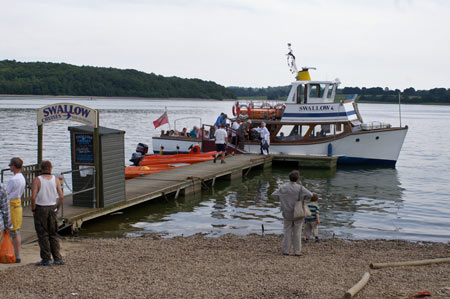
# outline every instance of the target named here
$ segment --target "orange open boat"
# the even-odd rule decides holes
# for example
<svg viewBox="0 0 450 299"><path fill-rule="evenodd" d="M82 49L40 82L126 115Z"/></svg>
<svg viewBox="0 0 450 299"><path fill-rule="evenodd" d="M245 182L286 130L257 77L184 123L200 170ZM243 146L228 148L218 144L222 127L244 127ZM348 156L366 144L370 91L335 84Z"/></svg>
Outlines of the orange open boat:
<svg viewBox="0 0 450 299"><path fill-rule="evenodd" d="M131 166L125 167L125 179L129 179L145 175L152 174L168 170L186 166L191 165L187 163L179 163L177 164L162 164L147 166Z"/></svg>
<svg viewBox="0 0 450 299"><path fill-rule="evenodd" d="M159 165L162 164L171 164L184 163L193 164L213 160L217 152L215 151L210 151L212 152L193 154L185 154L163 155L150 155L144 156L140 162L139 161L139 166Z"/></svg>

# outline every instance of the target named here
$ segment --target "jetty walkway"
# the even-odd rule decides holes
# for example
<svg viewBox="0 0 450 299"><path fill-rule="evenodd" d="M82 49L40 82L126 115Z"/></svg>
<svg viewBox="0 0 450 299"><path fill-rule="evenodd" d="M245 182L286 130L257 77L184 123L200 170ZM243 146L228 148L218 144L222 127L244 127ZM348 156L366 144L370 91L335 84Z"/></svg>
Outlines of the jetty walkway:
<svg viewBox="0 0 450 299"><path fill-rule="evenodd" d="M237 155L226 158L226 164L221 164L219 160L215 163L211 161L204 162L184 167L173 169L158 173L134 178L126 181L125 186L126 200L122 202L103 208L90 208L73 206L72 195L66 195L64 199L64 203L62 211L63 216L60 222L60 226L67 227L71 226L73 230L79 229L84 221L90 220L99 217L160 197L177 198L181 195L197 192L201 192L202 187L213 186L216 180L228 180L237 179L248 174L253 169L260 169L271 166L273 158L272 156L255 155ZM36 240L33 217L30 206L24 207L23 214L23 225L21 230L22 242L27 243Z"/></svg>

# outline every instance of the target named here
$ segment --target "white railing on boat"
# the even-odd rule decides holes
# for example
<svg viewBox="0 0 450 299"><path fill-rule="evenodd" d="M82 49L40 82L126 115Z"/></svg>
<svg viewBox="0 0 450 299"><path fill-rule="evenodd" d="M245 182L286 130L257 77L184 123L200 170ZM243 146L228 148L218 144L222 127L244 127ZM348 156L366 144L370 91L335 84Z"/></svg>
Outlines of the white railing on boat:
<svg viewBox="0 0 450 299"><path fill-rule="evenodd" d="M378 129L391 128L391 124L386 122L374 121L373 122L367 123L362 123L361 125L361 129L364 130L371 130Z"/></svg>

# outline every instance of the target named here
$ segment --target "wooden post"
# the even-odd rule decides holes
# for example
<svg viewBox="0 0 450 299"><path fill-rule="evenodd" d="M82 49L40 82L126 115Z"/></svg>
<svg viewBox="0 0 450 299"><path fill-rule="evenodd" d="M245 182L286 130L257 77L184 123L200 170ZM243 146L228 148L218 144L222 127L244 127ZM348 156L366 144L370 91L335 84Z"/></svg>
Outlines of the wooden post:
<svg viewBox="0 0 450 299"><path fill-rule="evenodd" d="M450 257L446 258L429 259L425 260L410 261L402 262L382 263L371 263L370 266L371 269L376 269L388 267L412 266L425 265L430 264L450 262Z"/></svg>
<svg viewBox="0 0 450 299"><path fill-rule="evenodd" d="M39 168L41 161L42 163L43 155L43 125L38 125L38 145L37 163L37 164Z"/></svg>
<svg viewBox="0 0 450 299"><path fill-rule="evenodd" d="M347 291L344 297L344 299L349 299L353 297L357 293L366 285L370 277L370 276L369 272L365 272L363 276L360 281Z"/></svg>
<svg viewBox="0 0 450 299"><path fill-rule="evenodd" d="M99 127L99 115L97 115L97 125L94 129L94 155L95 177L95 192L96 208L98 208L102 206L102 204L101 199L102 201L104 200L100 198L100 177L101 173L100 164L100 148Z"/></svg>

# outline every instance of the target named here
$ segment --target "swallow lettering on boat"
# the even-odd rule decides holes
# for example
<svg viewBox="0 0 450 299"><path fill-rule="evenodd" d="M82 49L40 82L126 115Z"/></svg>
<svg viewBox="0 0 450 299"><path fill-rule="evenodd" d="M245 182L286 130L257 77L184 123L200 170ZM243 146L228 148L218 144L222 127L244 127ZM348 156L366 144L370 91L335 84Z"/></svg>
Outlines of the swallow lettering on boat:
<svg viewBox="0 0 450 299"><path fill-rule="evenodd" d="M334 111L334 107L330 105L313 105L309 106L299 106L299 111Z"/></svg>

